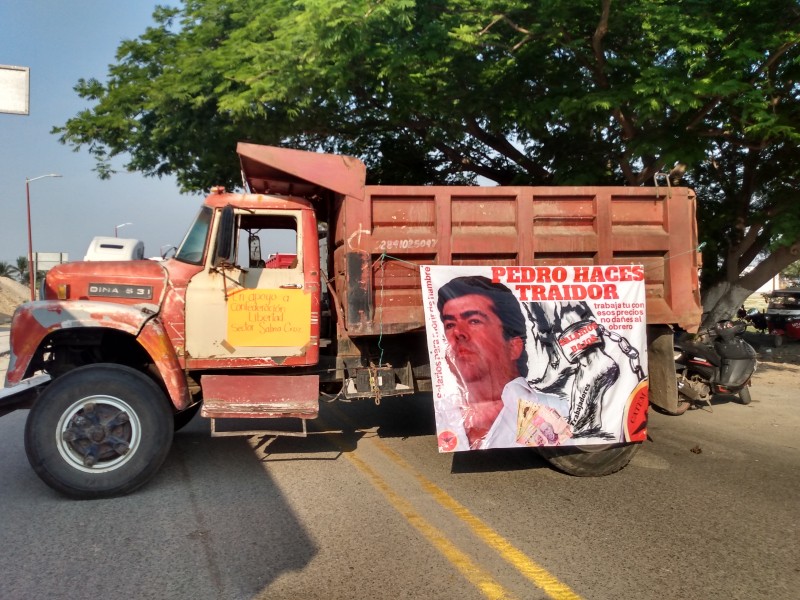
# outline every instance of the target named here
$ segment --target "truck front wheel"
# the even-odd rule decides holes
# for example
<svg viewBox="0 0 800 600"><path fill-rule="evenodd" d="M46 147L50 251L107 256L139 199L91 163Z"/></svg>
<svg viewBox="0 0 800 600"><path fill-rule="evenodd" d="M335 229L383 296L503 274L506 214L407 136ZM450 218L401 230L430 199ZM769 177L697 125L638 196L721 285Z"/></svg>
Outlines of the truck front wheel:
<svg viewBox="0 0 800 600"><path fill-rule="evenodd" d="M25 430L25 447L28 460L37 474L47 485L68 496L81 499L111 497L126 494L141 486L155 474L169 452L173 434L173 418L167 399L157 384L144 374L129 367L112 364L94 364L75 369L53 381L39 397L29 413Z"/></svg>
<svg viewBox="0 0 800 600"><path fill-rule="evenodd" d="M545 448L541 449L542 456L555 468L570 475L584 477L605 476L616 472L624 468L638 451L641 445L640 443L632 443L628 444L609 444Z"/></svg>

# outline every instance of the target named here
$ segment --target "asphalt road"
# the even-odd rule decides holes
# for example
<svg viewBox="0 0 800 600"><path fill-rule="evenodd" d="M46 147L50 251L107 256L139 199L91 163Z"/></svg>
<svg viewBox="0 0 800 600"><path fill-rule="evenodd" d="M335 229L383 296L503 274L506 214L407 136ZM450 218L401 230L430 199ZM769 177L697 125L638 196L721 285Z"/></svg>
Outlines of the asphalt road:
<svg viewBox="0 0 800 600"><path fill-rule="evenodd" d="M0 562L0 598L168 598L207 599L494 598L679 599L796 598L800 586L798 513L800 485L800 416L797 410L798 367L762 364L752 391L753 403L747 407L718 398L712 412L697 410L678 418L652 414L648 442L624 471L604 478L573 478L554 471L533 452L522 449L443 455L437 454L429 397L324 406L318 429L306 438L210 438L207 423L198 418L178 434L165 466L146 487L125 498L80 502L63 499L38 480L26 461L23 444L24 410L0 418Z"/></svg>

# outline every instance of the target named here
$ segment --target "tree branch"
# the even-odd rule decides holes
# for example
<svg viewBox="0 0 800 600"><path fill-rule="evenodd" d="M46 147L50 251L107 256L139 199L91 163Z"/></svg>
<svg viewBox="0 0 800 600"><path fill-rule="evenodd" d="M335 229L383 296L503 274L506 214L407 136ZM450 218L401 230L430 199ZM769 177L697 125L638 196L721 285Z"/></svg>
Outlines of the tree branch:
<svg viewBox="0 0 800 600"><path fill-rule="evenodd" d="M742 165L743 170L741 187L736 209L736 218L738 222L745 222L748 215L751 201L757 185L757 174L758 164L760 157L760 152L757 150L749 149Z"/></svg>
<svg viewBox="0 0 800 600"><path fill-rule="evenodd" d="M791 42L787 42L780 46L774 53L770 55L758 70L757 75L773 67L780 57L798 44L800 40L796 40ZM755 78L751 79L751 83L755 83Z"/></svg>
<svg viewBox="0 0 800 600"><path fill-rule="evenodd" d="M591 40L592 51L594 58L594 63L592 66L595 81L600 88L609 89L609 83L605 71L606 64L603 45L604 38L608 32L608 26L611 4L611 0L602 0L601 5L601 12L600 19ZM612 110L612 115L619 124L623 133L623 139L630 140L634 138L636 134L636 130L629 118L626 116L621 107L618 107Z"/></svg>
<svg viewBox="0 0 800 600"><path fill-rule="evenodd" d="M791 42L787 42L783 44L765 60L763 64L757 69L756 74L749 82L752 86L757 80L757 76L764 72L765 70L770 69L775 65L780 57L798 44L800 40ZM692 119L685 129L690 132L703 121L708 114L722 102L724 98L720 96L713 96L698 112ZM797 19L792 25L793 26L797 23Z"/></svg>
<svg viewBox="0 0 800 600"><path fill-rule="evenodd" d="M719 129L710 129L696 134L701 137L714 138L722 139L729 143L738 147L759 151L765 149L769 144L769 139L763 139L757 142L750 142L739 139L734 134L727 130Z"/></svg>
<svg viewBox="0 0 800 600"><path fill-rule="evenodd" d="M742 248L737 263L738 273L742 273L764 250L770 242L770 236L760 223L753 223L749 228L740 247Z"/></svg>
<svg viewBox="0 0 800 600"><path fill-rule="evenodd" d="M650 162L649 166L646 166L644 170L640 172L638 176L637 175L636 185L641 185L651 180L657 173L661 172L664 166L664 160L659 159Z"/></svg>
<svg viewBox="0 0 800 600"><path fill-rule="evenodd" d="M707 115L717 106L721 103L723 97L715 96L701 108L695 116L686 127L686 131L691 131L704 120Z"/></svg>
<svg viewBox="0 0 800 600"><path fill-rule="evenodd" d="M602 0L601 5L601 16L594 33L592 37L592 48L595 61L595 74L599 82L602 82L602 87L608 87L608 82L604 71L606 63L602 43L604 38L608 31L608 25L611 0Z"/></svg>
<svg viewBox="0 0 800 600"><path fill-rule="evenodd" d="M739 279L739 285L749 290L756 290L772 278L775 274L780 272L788 266L800 258L800 240L796 240L793 244L779 248L770 254L765 260L761 262L748 273Z"/></svg>
<svg viewBox="0 0 800 600"><path fill-rule="evenodd" d="M454 166L459 172L468 171L496 182L501 185L508 185L510 182L510 174L502 172L481 163L475 163L469 157L468 153L455 148L437 140L432 145L442 153Z"/></svg>
<svg viewBox="0 0 800 600"><path fill-rule="evenodd" d="M498 23L502 21L509 25L514 30L520 33L524 34L523 39L510 48L510 52L513 53L533 38L532 33L528 30L521 27L509 19L506 15L502 14L494 18L491 23L479 32L479 36L487 34L491 28L492 28Z"/></svg>
<svg viewBox="0 0 800 600"><path fill-rule="evenodd" d="M551 179L551 173L529 158L505 138L501 138L484 131L473 117L467 121L467 129L468 133L484 144L488 146L500 154L508 158L519 165L528 172L545 182Z"/></svg>

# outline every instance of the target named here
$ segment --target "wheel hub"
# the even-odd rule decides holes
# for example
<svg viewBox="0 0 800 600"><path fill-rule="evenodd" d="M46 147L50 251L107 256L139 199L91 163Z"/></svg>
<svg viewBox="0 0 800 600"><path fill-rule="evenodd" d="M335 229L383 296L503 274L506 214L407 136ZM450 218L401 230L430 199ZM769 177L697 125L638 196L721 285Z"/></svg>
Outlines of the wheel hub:
<svg viewBox="0 0 800 600"><path fill-rule="evenodd" d="M66 445L66 449L75 461L80 461L86 467L104 466L113 463L126 455L130 450L133 433L130 423L131 418L127 411L116 402L88 402L76 407L62 429L61 439Z"/></svg>

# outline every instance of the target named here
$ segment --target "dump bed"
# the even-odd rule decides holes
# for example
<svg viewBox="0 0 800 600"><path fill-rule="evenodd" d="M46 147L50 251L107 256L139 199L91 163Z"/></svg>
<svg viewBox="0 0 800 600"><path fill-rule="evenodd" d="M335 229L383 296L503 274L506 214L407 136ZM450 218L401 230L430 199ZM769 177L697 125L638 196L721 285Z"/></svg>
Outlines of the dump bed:
<svg viewBox="0 0 800 600"><path fill-rule="evenodd" d="M678 324L691 332L699 325L701 314L694 193L685 187L530 187L410 186L364 186L365 166L354 158L243 144L238 149L247 182L253 191L285 190L288 194L303 191L309 197L323 198L325 189L334 199L321 206L320 215L330 221L331 279L349 336L382 335L424 329L419 265L643 265L646 279L648 324Z"/></svg>
<svg viewBox="0 0 800 600"><path fill-rule="evenodd" d="M687 329L698 327L701 311L699 298L695 195L687 188L581 187L414 187L366 186L364 201L348 197L339 213L336 228L335 272L348 277L347 322L350 333L383 334L423 327L419 265L644 265L646 280L648 324L678 324Z"/></svg>

